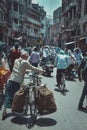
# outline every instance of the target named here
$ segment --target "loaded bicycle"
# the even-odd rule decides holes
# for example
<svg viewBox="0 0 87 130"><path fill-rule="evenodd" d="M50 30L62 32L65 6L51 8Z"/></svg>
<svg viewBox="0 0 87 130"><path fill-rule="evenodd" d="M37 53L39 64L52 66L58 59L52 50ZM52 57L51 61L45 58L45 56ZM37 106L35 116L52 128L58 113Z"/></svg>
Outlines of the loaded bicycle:
<svg viewBox="0 0 87 130"><path fill-rule="evenodd" d="M41 83L41 77L38 76L38 74L33 72L34 73L30 73L32 74L28 76L29 80L29 84L28 82L25 86L24 84L22 89L24 89L25 93L24 91L25 95L25 103L23 107L23 112L19 113L21 112L12 111L13 114L19 117L20 116L24 116L28 115L28 110L29 112L31 121L29 121L28 127L33 126L34 125L37 118L37 113L38 113L36 101L36 96L37 98L36 93L37 87L41 85L42 81Z"/></svg>
<svg viewBox="0 0 87 130"><path fill-rule="evenodd" d="M59 71L57 76L58 84L55 86L58 86L59 90L60 88L61 93L65 95L66 93L66 85L65 74L65 70L60 70L62 71ZM59 76L59 80L58 78ZM60 81L60 82L59 83L59 81Z"/></svg>
<svg viewBox="0 0 87 130"><path fill-rule="evenodd" d="M60 86L63 94L65 95L66 93L65 94L66 90L65 92L66 87L65 76L65 72L61 72L61 79Z"/></svg>

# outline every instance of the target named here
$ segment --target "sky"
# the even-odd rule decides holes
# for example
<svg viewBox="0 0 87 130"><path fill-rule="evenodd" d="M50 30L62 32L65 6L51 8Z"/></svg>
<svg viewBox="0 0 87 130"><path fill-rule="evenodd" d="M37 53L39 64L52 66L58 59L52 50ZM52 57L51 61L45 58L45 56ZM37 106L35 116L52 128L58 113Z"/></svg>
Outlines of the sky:
<svg viewBox="0 0 87 130"><path fill-rule="evenodd" d="M32 0L32 3L40 4L39 5L44 7L44 9L47 13L47 15L52 16L53 16L53 11L57 9L57 8L61 6L61 4L62 0Z"/></svg>

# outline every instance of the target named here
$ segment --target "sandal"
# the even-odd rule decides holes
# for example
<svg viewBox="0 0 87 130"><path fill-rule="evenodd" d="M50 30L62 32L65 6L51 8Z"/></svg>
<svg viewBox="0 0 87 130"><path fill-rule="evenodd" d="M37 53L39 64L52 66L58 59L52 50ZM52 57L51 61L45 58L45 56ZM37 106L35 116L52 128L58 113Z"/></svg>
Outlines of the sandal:
<svg viewBox="0 0 87 130"><path fill-rule="evenodd" d="M2 120L5 120L7 116L7 114L5 110L2 114Z"/></svg>

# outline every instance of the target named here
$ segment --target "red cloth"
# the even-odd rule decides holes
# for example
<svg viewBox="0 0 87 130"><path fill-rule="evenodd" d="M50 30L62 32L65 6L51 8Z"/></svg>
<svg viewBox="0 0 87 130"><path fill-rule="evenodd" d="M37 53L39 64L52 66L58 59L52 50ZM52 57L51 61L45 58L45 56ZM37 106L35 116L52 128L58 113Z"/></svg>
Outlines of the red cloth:
<svg viewBox="0 0 87 130"><path fill-rule="evenodd" d="M19 58L21 54L19 50L13 50L10 57L11 61L12 69L14 64L15 59Z"/></svg>

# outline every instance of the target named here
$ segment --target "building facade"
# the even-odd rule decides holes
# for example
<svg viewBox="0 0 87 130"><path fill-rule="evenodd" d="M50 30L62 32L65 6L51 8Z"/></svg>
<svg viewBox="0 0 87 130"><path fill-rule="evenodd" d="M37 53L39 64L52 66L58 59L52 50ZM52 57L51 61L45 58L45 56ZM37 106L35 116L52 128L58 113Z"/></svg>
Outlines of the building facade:
<svg viewBox="0 0 87 130"><path fill-rule="evenodd" d="M7 38L7 11L6 4L7 6L6 1L7 0L1 0L0 3L0 41L5 42Z"/></svg>
<svg viewBox="0 0 87 130"><path fill-rule="evenodd" d="M0 41L5 41L7 44L12 45L13 45L15 41L18 41L23 44L20 45L26 46L24 47L31 45L36 44L37 40L38 42L42 40L44 40L43 39L45 35L45 22L46 12L45 12L43 7L38 5L39 4L34 4L33 5L32 0L20 0L22 1L16 0L1 0L0 3L0 33L4 35L0 35Z"/></svg>
<svg viewBox="0 0 87 130"><path fill-rule="evenodd" d="M74 48L78 46L79 47L84 51L85 51L85 47L87 49L86 41L87 41L86 39L87 35L87 7L86 9L87 5L87 1L85 0L62 0L62 16L64 27L63 33L62 36L62 40L63 38L62 44L64 44L64 47L67 47L71 49L72 48Z"/></svg>

